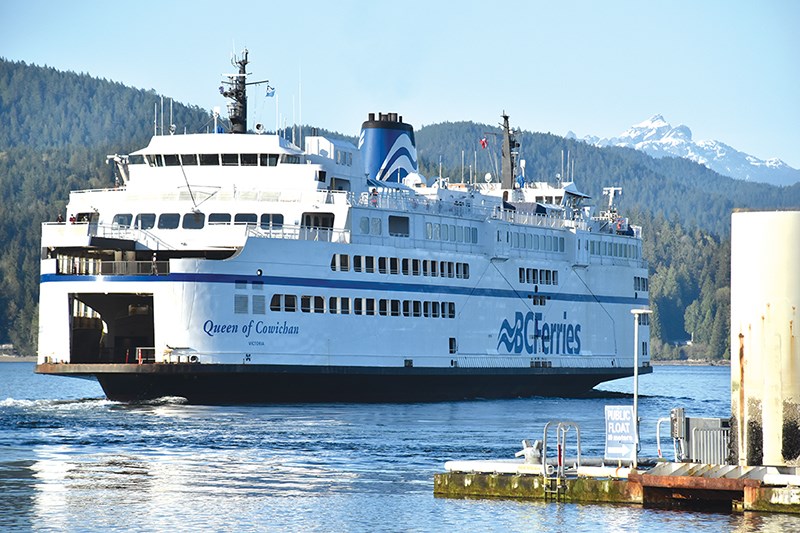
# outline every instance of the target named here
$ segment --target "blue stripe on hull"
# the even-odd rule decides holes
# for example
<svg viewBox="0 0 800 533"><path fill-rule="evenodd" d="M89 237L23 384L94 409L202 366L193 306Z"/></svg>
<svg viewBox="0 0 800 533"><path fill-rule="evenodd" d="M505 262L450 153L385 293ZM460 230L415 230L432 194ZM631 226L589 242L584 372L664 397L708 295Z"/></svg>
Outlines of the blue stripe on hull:
<svg viewBox="0 0 800 533"><path fill-rule="evenodd" d="M175 273L167 275L105 276L48 274L41 275L40 283L61 282L95 282L99 281L119 283L148 282L231 283L242 281L252 282L257 281L266 285L294 287L314 287L332 289L344 289L383 292L398 292L463 295L503 298L524 298L528 294L533 294L533 290L492 289L460 286L432 285L408 283L392 283L384 282L269 276L194 273ZM640 305L648 305L649 300L645 298L584 294L552 293L540 290L537 294L558 301L583 302L597 302L615 304Z"/></svg>

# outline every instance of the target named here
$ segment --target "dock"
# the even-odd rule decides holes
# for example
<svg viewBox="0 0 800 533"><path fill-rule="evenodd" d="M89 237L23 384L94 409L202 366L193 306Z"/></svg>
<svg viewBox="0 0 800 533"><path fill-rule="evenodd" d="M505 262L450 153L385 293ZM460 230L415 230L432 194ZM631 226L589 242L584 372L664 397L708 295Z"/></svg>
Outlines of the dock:
<svg viewBox="0 0 800 533"><path fill-rule="evenodd" d="M439 497L458 498L505 498L580 503L601 503L624 504L676 509L688 508L732 512L750 511L800 513L800 475L784 473L782 468L661 462L648 469L634 469L609 466L569 468L564 476L542 474L542 466L521 461L498 460L494 461L450 461L445 464L446 472L434 475L434 494Z"/></svg>

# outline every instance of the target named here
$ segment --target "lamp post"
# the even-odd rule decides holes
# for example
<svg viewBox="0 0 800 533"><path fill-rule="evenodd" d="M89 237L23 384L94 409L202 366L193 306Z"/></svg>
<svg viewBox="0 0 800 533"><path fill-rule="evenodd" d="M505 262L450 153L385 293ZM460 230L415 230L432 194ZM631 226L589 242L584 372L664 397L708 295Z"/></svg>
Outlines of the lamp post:
<svg viewBox="0 0 800 533"><path fill-rule="evenodd" d="M631 309L634 319L634 372L633 376L634 380L633 391L633 415L635 427L635 441L634 458L632 468L637 468L639 445L639 429L638 406L638 385L639 363L639 335L640 315L645 314L651 314L653 310L647 309Z"/></svg>

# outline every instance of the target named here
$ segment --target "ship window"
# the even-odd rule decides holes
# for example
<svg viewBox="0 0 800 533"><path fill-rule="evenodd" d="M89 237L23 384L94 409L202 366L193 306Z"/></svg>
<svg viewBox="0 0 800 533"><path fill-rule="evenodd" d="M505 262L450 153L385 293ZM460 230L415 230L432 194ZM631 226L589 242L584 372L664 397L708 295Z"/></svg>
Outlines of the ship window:
<svg viewBox="0 0 800 533"><path fill-rule="evenodd" d="M297 299L295 295L285 295L284 298L285 298L284 307L285 311L290 312L296 312L297 304Z"/></svg>
<svg viewBox="0 0 800 533"><path fill-rule="evenodd" d="M386 274L387 272L387 258L385 257L379 257L378 260L378 272L381 274Z"/></svg>
<svg viewBox="0 0 800 533"><path fill-rule="evenodd" d="M326 171L322 170L318 170L317 173L317 181L321 182L325 182L326 180Z"/></svg>
<svg viewBox="0 0 800 533"><path fill-rule="evenodd" d="M360 220L360 224L359 226L361 234L368 235L369 233L370 228L369 221L369 217L361 217Z"/></svg>
<svg viewBox="0 0 800 533"><path fill-rule="evenodd" d="M151 156L155 162L155 166L159 167L163 166L163 156L159 154Z"/></svg>
<svg viewBox="0 0 800 533"><path fill-rule="evenodd" d="M410 275L410 262L411 260L407 258L403 258L401 262L402 270L402 274L405 275Z"/></svg>
<svg viewBox="0 0 800 533"><path fill-rule="evenodd" d="M431 261L430 262L430 276L435 277L439 276L438 275L438 262L434 260L433 260Z"/></svg>
<svg viewBox="0 0 800 533"><path fill-rule="evenodd" d="M366 256L365 259L365 271L368 273L374 273L375 271L375 258L372 256Z"/></svg>
<svg viewBox="0 0 800 533"><path fill-rule="evenodd" d="M148 213L146 214L137 214L134 223L134 227L145 230L154 228L156 218L155 214Z"/></svg>
<svg viewBox="0 0 800 533"><path fill-rule="evenodd" d="M314 299L314 312L317 313L323 313L325 312L324 303L324 298L320 296L315 296Z"/></svg>
<svg viewBox="0 0 800 533"><path fill-rule="evenodd" d="M362 315L363 313L363 299L361 298L354 298L353 301L353 310L355 315Z"/></svg>
<svg viewBox="0 0 800 533"><path fill-rule="evenodd" d="M369 298L365 298L366 304L366 315L371 315L369 316L375 315L375 310L376 306L375 303L375 299Z"/></svg>
<svg viewBox="0 0 800 533"><path fill-rule="evenodd" d="M440 240L440 224L435 223L434 225L433 223L433 234L432 239L435 240Z"/></svg>
<svg viewBox="0 0 800 533"><path fill-rule="evenodd" d="M386 299L380 299L378 303L379 304L378 309L380 317L381 316L388 316L389 310L388 312L389 301Z"/></svg>
<svg viewBox="0 0 800 533"><path fill-rule="evenodd" d="M362 256L356 255L354 256L353 257L353 271L356 272L362 272Z"/></svg>
<svg viewBox="0 0 800 533"><path fill-rule="evenodd" d="M132 219L132 214L118 214L114 216L112 224L121 227L129 227L131 223Z"/></svg>
<svg viewBox="0 0 800 533"><path fill-rule="evenodd" d="M440 232L441 236L441 240L445 240L445 241L449 240L448 233L448 227L450 227L446 224L441 224L441 228Z"/></svg>
<svg viewBox="0 0 800 533"><path fill-rule="evenodd" d="M346 272L349 270L349 255L344 254L340 256L340 270Z"/></svg>
<svg viewBox="0 0 800 533"><path fill-rule="evenodd" d="M456 338L450 337L449 340L449 353L452 354L456 354L457 352L457 345Z"/></svg>
<svg viewBox="0 0 800 533"><path fill-rule="evenodd" d="M260 224L261 228L265 229L276 228L281 228L283 224L284 218L282 214L262 214L260 218Z"/></svg>
<svg viewBox="0 0 800 533"><path fill-rule="evenodd" d="M342 297L340 300L341 306L341 314L349 314L350 310L350 299L346 297Z"/></svg>
<svg viewBox="0 0 800 533"><path fill-rule="evenodd" d="M404 300L402 304L402 312L404 317L410 317L411 315L411 301L407 300Z"/></svg>
<svg viewBox="0 0 800 533"><path fill-rule="evenodd" d="M178 227L180 220L180 215L177 213L164 213L159 215L158 222L158 229L174 229Z"/></svg>
<svg viewBox="0 0 800 533"><path fill-rule="evenodd" d="M330 297L329 300L329 312L332 314L338 314L338 298L336 297Z"/></svg>
<svg viewBox="0 0 800 533"><path fill-rule="evenodd" d="M400 301L398 300L391 300L391 316L400 316Z"/></svg>
<svg viewBox="0 0 800 533"><path fill-rule="evenodd" d="M258 166L258 158L257 154L241 154L241 166Z"/></svg>
<svg viewBox="0 0 800 533"><path fill-rule="evenodd" d="M274 312L279 312L281 309L281 295L279 294L274 294L271 299L270 306L270 310Z"/></svg>
<svg viewBox="0 0 800 533"><path fill-rule="evenodd" d="M371 218L370 222L370 233L373 235L381 235L382 231L381 226L381 219L379 218Z"/></svg>
<svg viewBox="0 0 800 533"><path fill-rule="evenodd" d="M390 272L390 274L399 274L399 264L398 266L399 261L398 258L389 258Z"/></svg>
<svg viewBox="0 0 800 533"><path fill-rule="evenodd" d="M525 269L523 268L519 268L519 281L520 283L524 283L526 282L525 275Z"/></svg>
<svg viewBox="0 0 800 533"><path fill-rule="evenodd" d="M165 166L179 166L180 164L179 158L177 154L169 154L163 156Z"/></svg>
<svg viewBox="0 0 800 533"><path fill-rule="evenodd" d="M280 162L283 164L299 164L300 162L300 157L297 155L283 154L281 157Z"/></svg>
<svg viewBox="0 0 800 533"><path fill-rule="evenodd" d="M565 250L565 240L562 236L560 239L559 237L559 250L560 252L564 252Z"/></svg>
<svg viewBox="0 0 800 533"><path fill-rule="evenodd" d="M415 277L420 275L420 260L416 259L412 259L412 273Z"/></svg>
<svg viewBox="0 0 800 533"><path fill-rule="evenodd" d="M197 155L195 154L182 154L181 157L182 164L185 166L192 166L197 165Z"/></svg>
<svg viewBox="0 0 800 533"><path fill-rule="evenodd" d="M390 215L388 218L388 227L389 235L392 236L409 237L409 218L404 216L394 216Z"/></svg>
<svg viewBox="0 0 800 533"><path fill-rule="evenodd" d="M432 239L432 223L428 222L426 222L426 239Z"/></svg>
<svg viewBox="0 0 800 533"><path fill-rule="evenodd" d="M435 302L431 302L431 316L434 318L439 318L440 304L438 301L433 301Z"/></svg>
<svg viewBox="0 0 800 533"><path fill-rule="evenodd" d="M424 302L423 303L423 316L426 317L430 317L430 312L431 314L430 307L430 303L432 302L426 301Z"/></svg>
<svg viewBox="0 0 800 533"><path fill-rule="evenodd" d="M184 215L182 227L185 229L199 229L203 228L205 221L205 213L188 213Z"/></svg>
<svg viewBox="0 0 800 533"><path fill-rule="evenodd" d="M552 284L554 285L558 285L558 271L554 270L553 272L552 270Z"/></svg>
<svg viewBox="0 0 800 533"><path fill-rule="evenodd" d="M200 154L200 165L211 166L219 166L219 154Z"/></svg>
<svg viewBox="0 0 800 533"><path fill-rule="evenodd" d="M258 222L258 218L256 214L252 213L237 213L234 218L234 223L239 224L255 224Z"/></svg>
<svg viewBox="0 0 800 533"><path fill-rule="evenodd" d="M239 166L239 154L222 154L222 166Z"/></svg>
<svg viewBox="0 0 800 533"><path fill-rule="evenodd" d="M271 166L273 167L277 165L278 161L278 154L259 154L260 164L262 166Z"/></svg>
<svg viewBox="0 0 800 533"><path fill-rule="evenodd" d="M208 216L208 222L210 225L215 224L229 224L231 220L231 215L228 213L213 213Z"/></svg>
<svg viewBox="0 0 800 533"><path fill-rule="evenodd" d="M239 314L247 314L248 310L248 295L235 294L234 297L234 313Z"/></svg>
<svg viewBox="0 0 800 533"><path fill-rule="evenodd" d="M301 303L300 307L302 312L307 313L311 312L311 297L309 296L301 296Z"/></svg>
<svg viewBox="0 0 800 533"><path fill-rule="evenodd" d="M265 296L261 295L254 295L252 299L252 314L258 314L262 315L266 313L265 306Z"/></svg>
<svg viewBox="0 0 800 533"><path fill-rule="evenodd" d="M448 309L448 318L454 319L456 315L455 310L455 303L453 302L449 302L447 303Z"/></svg>

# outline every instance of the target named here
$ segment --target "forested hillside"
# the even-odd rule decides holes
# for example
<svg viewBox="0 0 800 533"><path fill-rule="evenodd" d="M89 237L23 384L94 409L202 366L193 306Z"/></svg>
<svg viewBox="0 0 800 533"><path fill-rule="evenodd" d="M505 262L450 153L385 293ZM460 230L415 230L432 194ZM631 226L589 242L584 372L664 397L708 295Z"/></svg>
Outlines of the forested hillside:
<svg viewBox="0 0 800 533"><path fill-rule="evenodd" d="M154 105L161 106L161 97L154 92L129 88L120 84L79 74L0 59L0 244L0 343L12 342L22 354L35 354L38 331L37 305L41 222L54 219L64 208L70 190L113 186L112 168L104 162L106 154L125 153L147 144L153 132ZM211 116L199 108L176 104L173 108L173 121L181 130L204 131Z"/></svg>
<svg viewBox="0 0 800 533"><path fill-rule="evenodd" d="M575 177L579 187L601 203L603 186L622 186L625 193L618 203L625 214L644 229L644 254L650 265L653 345L653 354L674 358L681 351L697 356L728 357L729 283L729 227L732 208L800 208L800 185L782 188L730 180L689 161L677 159L654 159L630 149L602 149L549 134L523 132L518 135L528 181L553 180L562 167L562 152L575 162ZM161 106L161 97L154 92L130 88L114 82L0 59L0 243L0 343L11 342L24 354L34 354L38 332L37 314L40 224L63 211L69 190L113 186L112 168L104 162L106 154L127 153L146 144L153 132L154 106ZM463 122L425 126L416 133L421 172L429 177L441 174L457 182L462 175L462 152L466 178L471 164L478 163L473 173L483 179L485 172L497 173L493 159L500 156L494 126ZM178 131L198 132L207 130L211 116L200 108L174 103L173 114ZM484 136L490 141L488 149L481 149L478 143ZM675 346L693 335L693 346ZM354 129L362 117L354 117Z"/></svg>

